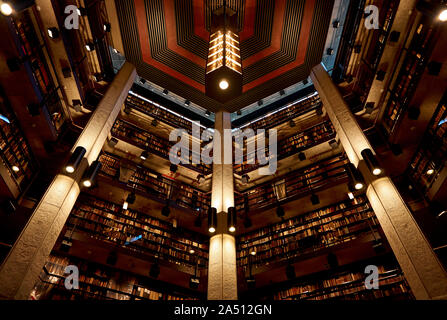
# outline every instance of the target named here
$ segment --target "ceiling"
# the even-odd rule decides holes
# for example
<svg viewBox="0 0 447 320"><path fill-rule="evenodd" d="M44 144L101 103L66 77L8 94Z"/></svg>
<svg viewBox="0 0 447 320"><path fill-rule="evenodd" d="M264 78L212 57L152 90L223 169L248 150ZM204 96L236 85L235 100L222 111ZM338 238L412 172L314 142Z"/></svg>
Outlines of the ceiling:
<svg viewBox="0 0 447 320"><path fill-rule="evenodd" d="M205 95L205 67L208 50L209 26L212 11L223 4L223 0L115 0L126 59L135 64L140 76L181 96L213 112L223 110L234 112L263 98L297 83L307 78L312 67L321 62L334 0L227 0L228 5L239 13L238 20L241 42L241 53L243 61L243 94L224 105Z"/></svg>

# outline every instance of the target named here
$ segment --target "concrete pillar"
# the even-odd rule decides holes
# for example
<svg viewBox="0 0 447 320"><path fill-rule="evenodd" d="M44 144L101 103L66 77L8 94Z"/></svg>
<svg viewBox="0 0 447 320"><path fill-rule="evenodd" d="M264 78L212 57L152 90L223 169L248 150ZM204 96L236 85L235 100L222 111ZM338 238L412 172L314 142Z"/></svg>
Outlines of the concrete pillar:
<svg viewBox="0 0 447 320"><path fill-rule="evenodd" d="M208 277L208 300L237 300L237 280L236 257L236 248L235 237L228 232L227 221L227 216L228 208L234 207L234 193L233 170L232 164L223 164L226 157L228 163L231 158L232 149L225 150L224 145L232 146L231 136L226 137L229 141L224 142L225 138L224 133L225 128L231 130L231 123L230 114L225 112L216 112L215 130L219 131L221 135L220 141L214 141L222 145L220 164L214 159L213 169L211 206L217 209L218 214L216 234L211 237L210 242Z"/></svg>
<svg viewBox="0 0 447 320"><path fill-rule="evenodd" d="M366 194L385 234L411 288L414 295L417 299L447 299L447 274L399 193L389 177L373 177L366 168L361 153L366 147L374 151L329 75L322 66L318 65L311 71L311 77L337 133L350 161L361 170L368 184Z"/></svg>
<svg viewBox="0 0 447 320"><path fill-rule="evenodd" d="M79 182L87 166L96 160L111 128L116 119L136 76L135 68L127 62L117 75L93 114L72 150L79 146L83 147L87 150L84 161L78 169L71 175L62 172L56 176L40 201L22 232L0 268L0 299L28 299L30 293L75 203L80 192Z"/></svg>

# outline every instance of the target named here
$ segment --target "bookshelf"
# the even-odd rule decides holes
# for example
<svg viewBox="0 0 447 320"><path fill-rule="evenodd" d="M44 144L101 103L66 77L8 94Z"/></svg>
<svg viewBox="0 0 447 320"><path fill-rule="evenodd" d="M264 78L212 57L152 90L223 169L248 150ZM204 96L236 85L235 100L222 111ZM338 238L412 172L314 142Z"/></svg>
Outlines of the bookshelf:
<svg viewBox="0 0 447 320"><path fill-rule="evenodd" d="M161 108L153 103L143 100L131 94L129 94L125 102L126 105L133 109L135 109L151 117L167 124L175 128L180 128L185 129L191 136L192 132L192 123L182 117ZM204 129L200 126L200 133L201 135Z"/></svg>
<svg viewBox="0 0 447 320"><path fill-rule="evenodd" d="M243 128L247 127L253 130L263 129L267 130L273 128L298 117L302 115L317 109L322 106L321 100L318 94L308 97L307 99L293 103L289 106L277 112L271 114L258 120L251 122L245 124L241 126L243 130Z"/></svg>
<svg viewBox="0 0 447 320"><path fill-rule="evenodd" d="M352 200L344 201L316 210L295 217L251 232L237 237L237 265L246 267L249 263L249 258L252 265L264 265L270 263L298 257L304 254L330 247L356 239L365 234L377 229L379 224L366 197L362 195ZM256 255L250 257L250 252L254 248Z"/></svg>
<svg viewBox="0 0 447 320"><path fill-rule="evenodd" d="M363 270L349 271L341 271L317 280L315 279L304 281L292 287L277 292L274 296L274 300L403 300L414 299L410 289L401 271L396 264L392 265L382 264L377 265L379 272L379 289L374 289L368 290L365 285L366 276Z"/></svg>
<svg viewBox="0 0 447 320"><path fill-rule="evenodd" d="M115 244L132 251L151 255L173 263L194 266L199 258L199 268L206 267L208 259L208 239L202 235L178 228L174 228L172 224L133 210L124 210L120 205L83 194L76 203L66 223L68 229L80 232L87 233L90 237ZM129 240L138 237L141 239L133 242ZM190 248L195 250L194 254L189 253Z"/></svg>
<svg viewBox="0 0 447 320"><path fill-rule="evenodd" d="M163 158L169 160L169 154L171 147L175 144L137 127L126 121L118 119L115 123L111 131L112 135L122 140L135 145L144 150L146 150ZM190 153L188 159L183 159L189 162L189 164L179 164L205 175L212 173L212 169L211 165L203 164L192 164L192 153Z"/></svg>
<svg viewBox="0 0 447 320"><path fill-rule="evenodd" d="M416 152L407 170L407 172L411 180L417 184L418 190L425 194L436 179L438 173L444 168L447 157L447 123L443 123L447 116L447 93L446 93L434 114L432 119L425 133L421 143ZM433 174L426 174L429 169L433 170Z"/></svg>
<svg viewBox="0 0 447 320"><path fill-rule="evenodd" d="M54 68L51 62L44 36L38 26L38 17L33 10L28 10L18 14L12 21L12 27L17 36L19 44L19 51L25 60L25 65L30 66L26 69L30 74L33 80L33 85L36 91L41 105L46 107L51 121L56 132L60 133L63 124L65 120L65 116L61 102L61 99L58 93L59 85L53 76L54 72Z"/></svg>
<svg viewBox="0 0 447 320"><path fill-rule="evenodd" d="M189 296L181 292L173 292L167 289L161 290L158 288L154 289L144 284L145 282L141 277L128 273L116 270L108 267L69 257L52 254L49 257L31 293L31 300L137 300L198 300L197 296ZM65 276L64 272L67 265L76 265L79 269L79 289L67 290L64 284Z"/></svg>
<svg viewBox="0 0 447 320"><path fill-rule="evenodd" d="M156 196L160 200L164 201L168 199L175 201L177 205L187 209L190 209L196 212L200 211L205 212L210 207L211 197L209 193L205 193L186 184L163 177L160 174L145 167L138 166L136 170L127 183L128 187ZM101 174L110 178L115 179L119 177L120 165L123 160L118 156L107 153L102 153L98 159L102 163Z"/></svg>
<svg viewBox="0 0 447 320"><path fill-rule="evenodd" d="M10 111L11 107L4 92L0 88L0 114L1 114L7 117L10 123L0 120L0 159L4 164L7 169L9 176L14 180L21 190L24 190L29 184L37 171L37 164L32 153L32 151L26 139L14 114ZM12 170L14 166L17 170Z"/></svg>
<svg viewBox="0 0 447 320"><path fill-rule="evenodd" d="M409 46L404 52L406 52L402 58L402 64L392 85L388 94L389 99L384 111L383 123L389 137L395 132L404 115L410 103L415 92L416 88L429 61L432 46L436 36L436 27L432 20L427 17L420 21L417 27Z"/></svg>
<svg viewBox="0 0 447 320"><path fill-rule="evenodd" d="M235 198L236 208L239 212L259 209L276 204L279 200L275 193L274 189L281 188L284 190L284 195L280 198L281 202L288 201L312 192L320 190L334 183L346 181L347 177L344 166L349 162L344 156L336 156L316 163L304 168L288 173L273 180L248 189L240 193L235 193Z"/></svg>

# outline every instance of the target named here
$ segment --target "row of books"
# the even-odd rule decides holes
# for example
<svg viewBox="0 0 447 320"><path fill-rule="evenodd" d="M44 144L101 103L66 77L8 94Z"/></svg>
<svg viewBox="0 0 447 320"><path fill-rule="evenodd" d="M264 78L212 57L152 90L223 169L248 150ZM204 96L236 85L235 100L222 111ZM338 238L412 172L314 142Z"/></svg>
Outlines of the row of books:
<svg viewBox="0 0 447 320"><path fill-rule="evenodd" d="M40 279L33 288L30 298L36 300L82 300L86 299L123 300L177 300L194 299L194 297L190 297L163 292L149 288L141 284L139 278L131 274L114 270L106 267L89 263L85 261L55 255L51 255L46 263L43 271L41 272ZM69 290L65 288L65 268L69 265L74 265L78 267L79 271L79 289L75 289Z"/></svg>
<svg viewBox="0 0 447 320"><path fill-rule="evenodd" d="M137 127L125 121L118 119L114 124L111 131L112 135L118 138L132 143L142 149L166 159L169 159L170 150L174 143L163 139L155 135ZM183 165L204 174L209 174L212 170L211 165L202 163L198 164L192 164L192 155L191 151L186 158L181 156L180 149L177 155L181 161L190 163Z"/></svg>
<svg viewBox="0 0 447 320"><path fill-rule="evenodd" d="M106 209L107 203L98 199L83 196L76 204L67 222L67 227L76 230L84 232L93 238L118 244L131 250L148 253L154 255L161 255L170 261L175 263L179 262L191 264L199 256L204 264L208 258L208 245L207 240L202 236L188 232L180 232L172 227L168 228L166 224L161 228L162 222L148 216L145 217L141 214L134 211L127 210L123 210L118 213ZM194 255L190 254L190 250L194 250Z"/></svg>
<svg viewBox="0 0 447 320"><path fill-rule="evenodd" d="M275 300L326 300L330 299L353 300L373 300L382 298L407 299L412 297L409 287L399 269L389 270L382 265L378 265L379 277L379 289L368 289L365 283L368 282L366 273L358 272L352 272L334 276L334 277L308 283L292 287L286 290L282 290L274 295Z"/></svg>
<svg viewBox="0 0 447 320"><path fill-rule="evenodd" d="M384 119L389 134L393 133L401 118L401 114L405 112L414 94L417 85L421 77L428 62L432 43L435 39L435 24L432 19L424 18L417 27L407 51L390 93L390 98L385 110Z"/></svg>
<svg viewBox="0 0 447 320"><path fill-rule="evenodd" d="M324 208L300 215L294 218L266 227L256 230L238 237L237 254L238 260L238 264L242 266L248 265L249 260L254 264L260 264L277 259L281 259L302 254L306 252L310 249L315 250L352 240L365 233L370 232L376 228L378 223L372 210L365 196L362 196L351 201L338 203ZM250 257L252 251L256 252L256 256Z"/></svg>
<svg viewBox="0 0 447 320"><path fill-rule="evenodd" d="M325 121L306 130L298 133L280 141L279 141L277 149L278 154L277 156L278 160L284 159L290 156L334 138L336 134L332 124L330 121ZM239 174L244 174L252 171L258 168L260 163L250 164L245 163L235 165L235 172ZM266 147L265 154L268 155L268 147ZM244 150L248 149L245 142L244 146ZM250 159L250 154L246 156Z"/></svg>
<svg viewBox="0 0 447 320"><path fill-rule="evenodd" d="M289 198L295 197L309 192L313 190L317 190L336 181L340 181L347 178L345 166L348 162L347 158L339 156L324 160L301 169L291 172L286 175L279 177L272 181L267 182L248 189L241 193L235 195L236 210L251 210L261 208Z"/></svg>
<svg viewBox="0 0 447 320"><path fill-rule="evenodd" d="M209 194L201 192L201 191L178 181L174 181L163 177L159 174L144 167L137 167L137 169L130 178L127 184L130 187L155 195L162 200L170 199L183 207L195 210L201 209L202 211L206 211L210 205L211 198ZM107 153L100 154L99 160L102 164L101 173L112 178L119 178L121 160L118 156Z"/></svg>
<svg viewBox="0 0 447 320"><path fill-rule="evenodd" d="M292 119L294 119L299 116L322 106L322 104L319 95L313 95L302 101L297 102L286 108L278 112L272 114L268 117L260 119L260 120L250 123L248 127L254 130L261 129L268 129L272 128Z"/></svg>
<svg viewBox="0 0 447 320"><path fill-rule="evenodd" d="M147 101L141 99L136 96L129 94L126 100L126 105L130 107L146 114L162 122L166 123L175 128L181 128L186 130L190 134L192 134L192 126L191 122L185 119L159 107L154 104ZM201 134L203 130L201 127Z"/></svg>

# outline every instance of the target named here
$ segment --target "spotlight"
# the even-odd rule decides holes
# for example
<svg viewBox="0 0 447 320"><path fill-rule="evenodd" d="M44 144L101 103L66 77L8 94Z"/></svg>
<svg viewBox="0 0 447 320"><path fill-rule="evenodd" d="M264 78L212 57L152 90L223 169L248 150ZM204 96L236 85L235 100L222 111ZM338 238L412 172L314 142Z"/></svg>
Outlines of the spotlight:
<svg viewBox="0 0 447 320"><path fill-rule="evenodd" d="M19 167L14 165L13 167L12 165L12 170L15 172L19 172L20 171Z"/></svg>
<svg viewBox="0 0 447 320"><path fill-rule="evenodd" d="M48 34L51 39L55 39L59 38L59 30L55 27L51 27L47 29Z"/></svg>
<svg viewBox="0 0 447 320"><path fill-rule="evenodd" d="M285 94L285 90L280 90L279 92L280 96L284 96Z"/></svg>
<svg viewBox="0 0 447 320"><path fill-rule="evenodd" d="M332 149L336 149L338 147L339 143L334 139L333 138L330 142L329 140L329 145L330 145Z"/></svg>
<svg viewBox="0 0 447 320"><path fill-rule="evenodd" d="M376 158L370 149L364 149L361 153L361 154L365 161L370 171L374 176L378 176L382 173L382 169L379 164Z"/></svg>
<svg viewBox="0 0 447 320"><path fill-rule="evenodd" d="M257 104L259 105L257 106L262 106L263 104L263 100L259 100Z"/></svg>
<svg viewBox="0 0 447 320"><path fill-rule="evenodd" d="M208 118L211 114L211 112L207 110L205 113L205 114Z"/></svg>
<svg viewBox="0 0 447 320"><path fill-rule="evenodd" d="M163 90L163 95L168 95L169 93L170 92L166 89Z"/></svg>
<svg viewBox="0 0 447 320"><path fill-rule="evenodd" d="M192 248L190 248L189 252L190 254L194 254L195 252L196 251Z"/></svg>
<svg viewBox="0 0 447 320"><path fill-rule="evenodd" d="M435 171L435 170L431 168L426 171L427 175L433 175Z"/></svg>
<svg viewBox="0 0 447 320"><path fill-rule="evenodd" d="M208 229L210 233L214 233L216 232L217 224L217 209L213 207L210 207L208 210Z"/></svg>
<svg viewBox="0 0 447 320"><path fill-rule="evenodd" d="M129 204L134 204L136 199L136 194L133 192L131 192L127 197L126 203L127 201L128 203Z"/></svg>
<svg viewBox="0 0 447 320"><path fill-rule="evenodd" d="M86 149L82 147L78 146L72 154L65 168L66 172L69 173L74 173L77 168L81 162L86 152Z"/></svg>
<svg viewBox="0 0 447 320"><path fill-rule="evenodd" d="M306 159L307 158L305 153L304 152L300 152L298 155L300 161L305 161Z"/></svg>
<svg viewBox="0 0 447 320"><path fill-rule="evenodd" d="M228 213L227 220L228 228L229 232L233 233L236 231L237 219L236 211L234 207L230 207L229 209L228 207Z"/></svg>
<svg viewBox="0 0 447 320"><path fill-rule="evenodd" d="M250 177L246 174L244 174L241 179L241 181L243 184L247 184L250 180Z"/></svg>
<svg viewBox="0 0 447 320"><path fill-rule="evenodd" d="M2 14L6 16L10 16L13 12L13 8L12 7L9 3L3 2L0 7L0 10Z"/></svg>
<svg viewBox="0 0 447 320"><path fill-rule="evenodd" d="M171 164L170 167L170 171L174 173L178 170L178 166L174 164Z"/></svg>
<svg viewBox="0 0 447 320"><path fill-rule="evenodd" d="M197 181L200 185L201 184L205 181L205 176L203 174L199 174L197 177Z"/></svg>
<svg viewBox="0 0 447 320"><path fill-rule="evenodd" d="M438 19L442 22L446 22L447 20L447 9L443 9L440 13L438 17Z"/></svg>
<svg viewBox="0 0 447 320"><path fill-rule="evenodd" d="M349 192L348 195L349 199L352 200L355 198L354 194L351 192Z"/></svg>
<svg viewBox="0 0 447 320"><path fill-rule="evenodd" d="M107 23L104 23L103 28L104 32L110 32L111 30L111 24L109 22L105 22Z"/></svg>
<svg viewBox="0 0 447 320"><path fill-rule="evenodd" d="M318 205L320 202L318 195L314 194L312 194L310 200L311 198L311 203L314 205Z"/></svg>
<svg viewBox="0 0 447 320"><path fill-rule="evenodd" d="M242 111L240 110L239 109L236 113L237 116L241 116L242 115Z"/></svg>
<svg viewBox="0 0 447 320"><path fill-rule="evenodd" d="M123 210L127 210L128 209L128 205L129 205L127 201L126 200L123 204L123 208L122 206Z"/></svg>
<svg viewBox="0 0 447 320"><path fill-rule="evenodd" d="M184 105L186 106L190 106L191 102L189 100L185 100Z"/></svg>
<svg viewBox="0 0 447 320"><path fill-rule="evenodd" d="M328 48L326 52L327 52L327 55L333 55L334 53L334 49L330 48Z"/></svg>
<svg viewBox="0 0 447 320"><path fill-rule="evenodd" d="M154 278L158 278L158 277L160 273L160 268L157 262L153 264L150 269L149 275Z"/></svg>
<svg viewBox="0 0 447 320"><path fill-rule="evenodd" d="M94 161L90 166L84 175L83 180L82 178L82 183L84 186L85 187L90 188L94 183L96 179L98 173L101 168L102 164L98 161Z"/></svg>
<svg viewBox="0 0 447 320"><path fill-rule="evenodd" d="M257 252L256 252L255 248L251 248L253 249L250 249L250 255L255 256Z"/></svg>
<svg viewBox="0 0 447 320"><path fill-rule="evenodd" d="M143 78L140 78L139 82L144 85L146 82L147 81Z"/></svg>
<svg viewBox="0 0 447 320"><path fill-rule="evenodd" d="M226 80L221 80L219 84L219 86L221 90L225 90L228 89L229 85L228 81Z"/></svg>
<svg viewBox="0 0 447 320"><path fill-rule="evenodd" d="M332 23L333 27L334 28L338 28L340 26L340 22L337 20L333 21L333 25Z"/></svg>
<svg viewBox="0 0 447 320"><path fill-rule="evenodd" d="M95 82L99 82L103 80L103 75L100 73L95 73L93 76L93 78Z"/></svg>
<svg viewBox="0 0 447 320"><path fill-rule="evenodd" d="M349 178L350 183L356 190L360 190L364 188L365 185L364 180L361 174L357 169L352 163L348 163L346 166L346 170Z"/></svg>
<svg viewBox="0 0 447 320"><path fill-rule="evenodd" d="M276 209L276 215L280 218L284 217L285 213L284 208L283 210L282 206L278 205Z"/></svg>
<svg viewBox="0 0 447 320"><path fill-rule="evenodd" d="M163 216L168 217L170 214L170 207L167 205L163 207L161 213Z"/></svg>
<svg viewBox="0 0 447 320"><path fill-rule="evenodd" d="M189 284L189 287L192 289L196 289L198 288L200 284L200 280L199 278L195 276L191 276Z"/></svg>
<svg viewBox="0 0 447 320"><path fill-rule="evenodd" d="M140 156L140 159L145 160L143 161L147 160L147 159L149 155L148 151L143 151Z"/></svg>
<svg viewBox="0 0 447 320"><path fill-rule="evenodd" d="M85 16L87 15L87 11L86 8L82 7L78 7L80 8L77 8L77 14L80 16Z"/></svg>
<svg viewBox="0 0 447 320"><path fill-rule="evenodd" d="M85 47L87 51L91 52L95 50L94 44L91 42L90 42L86 44Z"/></svg>

